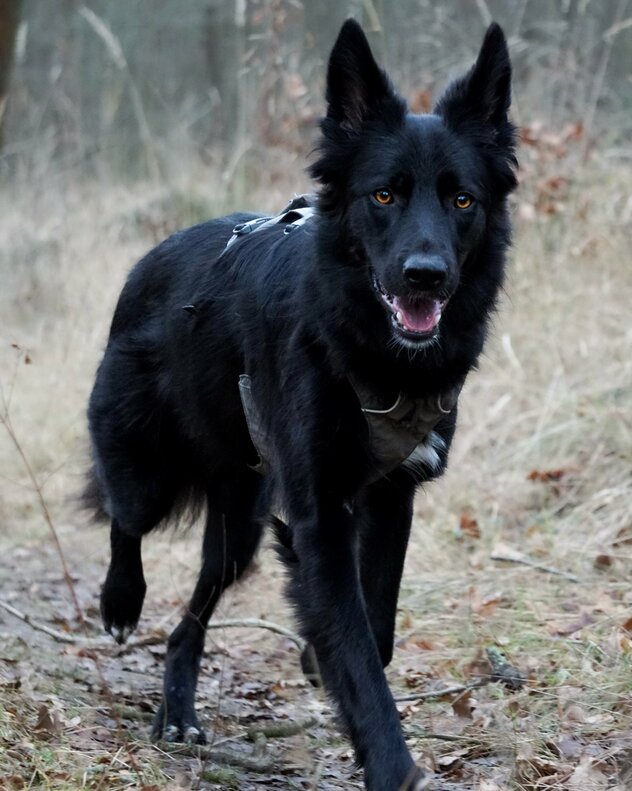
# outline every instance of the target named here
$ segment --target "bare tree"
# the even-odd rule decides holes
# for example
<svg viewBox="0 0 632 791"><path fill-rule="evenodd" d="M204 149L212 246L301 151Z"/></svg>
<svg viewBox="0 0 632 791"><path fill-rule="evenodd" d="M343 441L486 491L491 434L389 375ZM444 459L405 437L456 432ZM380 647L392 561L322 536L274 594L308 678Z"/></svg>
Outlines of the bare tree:
<svg viewBox="0 0 632 791"><path fill-rule="evenodd" d="M9 81L17 31L19 23L22 0L0 0L0 147L2 143L2 123L9 90Z"/></svg>

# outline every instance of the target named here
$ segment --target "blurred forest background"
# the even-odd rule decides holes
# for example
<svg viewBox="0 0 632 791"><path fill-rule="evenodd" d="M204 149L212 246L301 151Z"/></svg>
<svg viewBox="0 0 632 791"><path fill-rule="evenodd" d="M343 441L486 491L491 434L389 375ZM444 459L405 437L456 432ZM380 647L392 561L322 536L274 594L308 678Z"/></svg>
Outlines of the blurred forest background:
<svg viewBox="0 0 632 791"><path fill-rule="evenodd" d="M441 780L441 791L531 790L628 791L632 786L632 422L632 328L630 321L632 222L632 0L86 0L0 0L0 789L139 788L337 789L362 787L325 699L303 682L294 643L262 629L227 629L210 632L199 698L200 712L211 741L253 757L249 738L257 740L259 770L174 754L147 745L147 719L159 703L165 633L175 626L198 568L198 532L153 535L143 546L149 591L137 642L120 654L101 634L97 599L108 556L107 531L92 526L75 505L88 461L85 407L118 292L133 262L173 230L235 209L278 211L293 193L311 188L306 173L321 113L327 56L342 21L351 14L363 23L376 53L416 112L428 112L447 83L472 65L488 22L498 20L508 37L515 75L512 115L521 128L519 190L511 204L516 227L507 288L481 367L465 387L450 468L445 478L421 493L401 597L396 658L388 673L412 750ZM217 618L258 616L295 628L281 597L283 574L266 549L252 578L224 598ZM529 677L527 688L511 694L495 683L455 697L435 691L481 678L489 646L501 649ZM313 723L261 748L261 723L306 722Z"/></svg>
<svg viewBox="0 0 632 791"><path fill-rule="evenodd" d="M52 163L69 175L95 178L105 170L126 177L164 175L184 153L225 166L250 155L260 166L262 153L277 145L285 152L310 150L315 120L321 112L324 70L327 54L343 20L352 14L362 21L382 62L418 111L429 110L436 88L471 62L486 24L496 18L509 36L516 79L516 112L521 122L538 120L556 130L567 121L583 121L587 133L608 146L629 138L632 129L631 40L627 0L419 0L328 0L308 2L285 0L132 0L122 3L97 0L84 5L76 0L1 0L0 89L9 97L3 112L4 147L2 161L3 174L50 172ZM7 76L13 52L11 87Z"/></svg>

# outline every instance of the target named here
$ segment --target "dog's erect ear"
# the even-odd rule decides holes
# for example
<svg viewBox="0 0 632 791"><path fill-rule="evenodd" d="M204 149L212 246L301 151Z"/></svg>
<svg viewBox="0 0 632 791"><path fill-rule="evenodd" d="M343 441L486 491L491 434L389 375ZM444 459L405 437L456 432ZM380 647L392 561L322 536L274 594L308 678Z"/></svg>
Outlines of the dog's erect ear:
<svg viewBox="0 0 632 791"><path fill-rule="evenodd" d="M507 122L507 115L511 100L511 65L505 37L499 25L492 23L487 30L476 63L466 75L452 84L440 99L435 108L435 112L443 117L449 126L458 127L462 122L471 120L473 117L498 127Z"/></svg>
<svg viewBox="0 0 632 791"><path fill-rule="evenodd" d="M368 41L360 25L353 19L348 19L343 25L331 53L328 66L326 99L328 104L327 117L337 122L345 129L352 131L358 131L371 110L380 100L395 95L387 76L376 62L371 51Z"/></svg>

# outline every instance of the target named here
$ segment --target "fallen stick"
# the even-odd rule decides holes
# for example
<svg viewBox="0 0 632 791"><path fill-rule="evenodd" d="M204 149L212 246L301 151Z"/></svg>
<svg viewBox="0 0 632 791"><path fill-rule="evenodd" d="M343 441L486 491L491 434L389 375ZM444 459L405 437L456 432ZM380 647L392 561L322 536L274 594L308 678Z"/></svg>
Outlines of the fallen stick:
<svg viewBox="0 0 632 791"><path fill-rule="evenodd" d="M480 740L472 736L456 735L421 731L415 733L415 738L426 739L432 739L453 742L477 742Z"/></svg>
<svg viewBox="0 0 632 791"><path fill-rule="evenodd" d="M301 722L279 723L272 723L268 725L258 724L251 725L247 730L247 736L250 741L256 742L258 737L263 736L266 738L287 738L298 734L314 726L318 721L314 718L310 718Z"/></svg>
<svg viewBox="0 0 632 791"><path fill-rule="evenodd" d="M287 628L263 619L245 618L247 619L228 619L221 621L212 621L208 624L207 629L214 629L240 627L247 628L263 628L281 635L289 639L302 651L305 647L306 643L302 638Z"/></svg>
<svg viewBox="0 0 632 791"><path fill-rule="evenodd" d="M462 685L457 685L441 689L393 697L396 702L406 702L439 698L450 695L459 695L496 682L502 683L509 691L517 691L523 688L527 680L525 674L510 664L503 653L493 645L486 649L486 654L491 667L491 673L475 681Z"/></svg>
<svg viewBox="0 0 632 791"><path fill-rule="evenodd" d="M6 602L0 600L0 607L15 617L21 620L35 630L40 631L51 637L56 641L68 644L73 644L77 642L77 638L71 635L60 632L32 618L28 615L23 613Z"/></svg>
<svg viewBox="0 0 632 791"><path fill-rule="evenodd" d="M492 552L490 558L496 561L507 562L524 565L549 574L562 577L574 583L579 583L580 579L575 575L557 568L542 564L532 560L518 552L514 552L509 548L505 551L500 551L500 547Z"/></svg>
<svg viewBox="0 0 632 791"><path fill-rule="evenodd" d="M455 695L470 691L484 686L490 682L493 678L488 678L479 680L466 685L457 685L440 689L417 693L412 693L394 697L394 702L407 702L419 700L426 700L436 698L441 698L448 695Z"/></svg>
<svg viewBox="0 0 632 791"><path fill-rule="evenodd" d="M211 746L197 745L176 745L166 742L159 742L156 746L162 751L170 755L182 755L195 757L203 761L209 761L220 765L237 767L255 772L269 772L276 766L271 758L260 758L231 751L218 749Z"/></svg>
<svg viewBox="0 0 632 791"><path fill-rule="evenodd" d="M166 639L165 635L150 634L130 640L125 646L115 646L108 642L103 642L76 636L58 631L32 618L6 602L0 599L0 607L36 630L45 633L59 643L76 645L87 650L98 651L113 651L120 653L132 650L139 647L161 643ZM305 647L305 642L302 638L283 626L261 619L230 619L221 621L210 622L207 629L233 628L237 627L246 628L262 628L281 635L291 640L301 650Z"/></svg>

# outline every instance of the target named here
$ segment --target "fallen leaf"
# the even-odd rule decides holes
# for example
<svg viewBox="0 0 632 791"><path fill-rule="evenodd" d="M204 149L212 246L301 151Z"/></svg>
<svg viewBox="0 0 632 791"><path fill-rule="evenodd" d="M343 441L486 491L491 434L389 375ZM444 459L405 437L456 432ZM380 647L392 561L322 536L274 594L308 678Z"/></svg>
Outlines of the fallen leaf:
<svg viewBox="0 0 632 791"><path fill-rule="evenodd" d="M490 617L498 608L503 600L503 596L501 592L496 592L483 596L479 589L474 586L470 587L470 605L472 612L482 617Z"/></svg>
<svg viewBox="0 0 632 791"><path fill-rule="evenodd" d="M61 732L62 727L58 715L54 712L51 713L46 705L41 705L38 711L38 718L33 730L40 735L49 737L57 735Z"/></svg>
<svg viewBox="0 0 632 791"><path fill-rule="evenodd" d="M570 471L562 468L557 468L559 469L543 470L533 469L527 476L527 480L543 482L552 481L558 481Z"/></svg>
<svg viewBox="0 0 632 791"><path fill-rule="evenodd" d="M459 529L461 533L475 539L479 539L481 536L481 531L477 520L464 512L461 515L459 521Z"/></svg>
<svg viewBox="0 0 632 791"><path fill-rule="evenodd" d="M583 612L579 619L571 622L550 622L547 627L551 634L561 636L569 636L592 624L594 620L593 616L587 612Z"/></svg>
<svg viewBox="0 0 632 791"><path fill-rule="evenodd" d="M569 777L567 786L570 791L602 791L608 787L608 779L594 764L590 758L584 758Z"/></svg>
<svg viewBox="0 0 632 791"><path fill-rule="evenodd" d="M455 714L460 717L469 719L473 718L472 712L475 707L475 701L472 697L472 690L467 690L456 697L452 703L452 708Z"/></svg>
<svg viewBox="0 0 632 791"><path fill-rule="evenodd" d="M463 766L463 756L466 751L461 750L455 753L440 756L436 760L437 770L443 773L452 775L460 773Z"/></svg>
<svg viewBox="0 0 632 791"><path fill-rule="evenodd" d="M613 541L612 546L614 547L618 547L632 544L632 526L628 526L620 529L617 534L615 541Z"/></svg>
<svg viewBox="0 0 632 791"><path fill-rule="evenodd" d="M532 745L528 743L523 743L519 748L516 757L516 779L521 783L528 784L532 784L541 778L546 778L556 782L562 782L571 775L571 768L568 766L536 754Z"/></svg>
<svg viewBox="0 0 632 791"><path fill-rule="evenodd" d="M15 774L14 775L4 776L0 776L0 789L9 791L19 791L19 789L23 789L26 785L24 778L19 775Z"/></svg>

